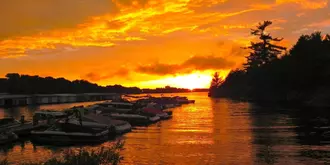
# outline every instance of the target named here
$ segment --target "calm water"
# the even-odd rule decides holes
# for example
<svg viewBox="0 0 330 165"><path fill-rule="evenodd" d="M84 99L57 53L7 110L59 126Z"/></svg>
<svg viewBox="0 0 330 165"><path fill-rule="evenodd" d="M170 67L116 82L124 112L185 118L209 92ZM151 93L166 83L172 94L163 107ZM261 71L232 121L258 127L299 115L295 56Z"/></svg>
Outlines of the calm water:
<svg viewBox="0 0 330 165"><path fill-rule="evenodd" d="M131 132L122 136L116 140L125 140L125 148L122 152L124 159L123 164L134 164L138 165L155 164L181 164L262 164L323 164L329 162L330 148L328 145L317 145L312 143L304 142L304 137L298 138L299 128L301 123L296 115L289 114L293 110L270 106L258 106L244 102L236 102L224 99L211 99L207 97L207 93L190 93L186 94L180 94L187 96L191 99L197 100L195 104L185 105L173 109L173 118L147 127L137 127ZM2 148L0 152L0 158L7 157L10 162L17 163L31 161L33 162L46 160L58 154L69 148L60 148L48 146L36 146L28 141L24 142L18 142L11 146ZM17 118L22 114L30 118L34 111L41 109L60 109L70 107L76 105L87 105L93 103L79 103L77 104L49 105L37 107L24 107L9 109L0 109L0 117L7 116L13 116ZM96 148L100 146L111 146L115 141L110 141L97 146L87 146L87 148ZM310 156L318 152L320 156Z"/></svg>

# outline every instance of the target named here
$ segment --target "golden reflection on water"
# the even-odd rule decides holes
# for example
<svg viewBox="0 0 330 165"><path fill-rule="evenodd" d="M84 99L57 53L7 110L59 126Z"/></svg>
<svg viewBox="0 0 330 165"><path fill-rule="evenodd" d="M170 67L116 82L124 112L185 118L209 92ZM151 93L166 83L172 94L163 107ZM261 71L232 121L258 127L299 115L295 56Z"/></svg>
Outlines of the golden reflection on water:
<svg viewBox="0 0 330 165"><path fill-rule="evenodd" d="M152 125L148 127L135 127L132 132L118 138L117 140L125 140L124 150L122 152L124 159L123 164L216 164L220 163L229 164L236 164L240 163L249 164L253 164L253 152L251 146L251 131L247 129L242 132L233 130L232 128L249 128L250 123L248 116L242 117L238 119L231 116L230 102L226 100L214 100L207 97L205 93L201 94L191 93L187 95L191 99L197 100L195 104L184 105L173 109L173 118L169 120L163 121ZM0 155L7 156L10 162L35 161L42 161L53 156L53 154L57 155L62 151L69 148L45 147L41 146L34 147L30 142L26 142L23 148L19 143L8 151ZM76 104L49 105L38 107L21 107L0 111L5 116L13 116L18 119L22 114L27 116L27 118L31 117L34 111L41 109L60 109L67 108L72 106L81 105L81 103ZM115 141L109 141L98 146L84 147L90 149L96 149L101 146L110 147ZM80 147L71 147L71 149L77 149Z"/></svg>
<svg viewBox="0 0 330 165"><path fill-rule="evenodd" d="M173 109L173 119L167 121L163 121L158 127L157 125L149 127L145 130L134 130L133 133L126 135L126 148L123 153L125 157L124 164L220 164L253 164L254 160L253 158L254 152L251 146L251 132L249 128L249 118L247 115L239 120L246 120L237 122L231 116L230 102L226 101L219 101L208 98L202 95L190 95L189 99L195 99L197 103L186 105ZM231 130L232 126L239 128L247 128L244 132L239 132ZM240 126L234 126L237 124L245 124ZM247 106L243 111L248 109Z"/></svg>
<svg viewBox="0 0 330 165"><path fill-rule="evenodd" d="M296 133L292 130L286 130L281 128L291 122L290 117L285 115L256 115L251 107L249 103L234 102L226 99L214 99L208 98L206 93L187 93L182 95L186 96L190 99L196 100L195 104L184 105L173 109L173 118L169 120L159 122L147 127L135 127L132 132L119 137L115 141L111 141L95 146L86 146L82 147L90 150L99 148L100 146L109 147L119 140L125 141L124 150L121 152L124 157L122 164L142 165L153 164L176 164L180 165L189 164L242 164L246 165L253 164L265 164L269 158L271 160L275 157L272 153L280 151L297 155L301 147L295 141L295 137ZM14 146L5 148L0 151L0 158L8 157L9 162L43 161L54 156L57 156L65 150L70 149L78 150L81 147L66 147L34 146L28 141L24 143L17 142ZM86 105L91 103L77 103L73 104L49 105L38 107L24 107L2 110L0 108L0 116L14 116L18 118L23 114L28 116L32 116L33 112L40 109L61 109L84 104ZM281 162L299 162L303 158L292 156L288 158L283 156ZM268 155L267 159L259 158L259 154ZM285 142L278 141L285 138Z"/></svg>

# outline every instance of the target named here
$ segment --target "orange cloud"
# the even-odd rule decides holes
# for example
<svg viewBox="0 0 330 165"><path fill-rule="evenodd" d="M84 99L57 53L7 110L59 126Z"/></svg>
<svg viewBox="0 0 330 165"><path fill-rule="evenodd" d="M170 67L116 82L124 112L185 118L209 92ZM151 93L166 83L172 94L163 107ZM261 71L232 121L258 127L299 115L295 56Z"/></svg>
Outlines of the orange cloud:
<svg viewBox="0 0 330 165"><path fill-rule="evenodd" d="M66 8L77 5L79 11L71 17L67 18L61 8L61 15L55 15L60 7L53 8L48 12L55 18L49 22L53 28L46 28L29 36L13 38L1 41L0 52L0 57L6 57L23 56L27 54L28 50L56 49L58 45L69 45L75 47L95 46L102 47L115 46L118 42L127 41L146 40L144 34L151 36L161 35L171 33L180 30L191 31L206 23L214 22L224 18L234 16L248 12L254 11L256 9L250 9L226 13L214 13L196 14L193 9L189 8L190 0L181 0L165 1L162 3L157 3L153 1L112 1L115 3L103 4L106 2L97 4L95 9L89 9L88 5L92 5L89 0L83 3L79 1L71 1ZM31 7L25 12L32 13L33 7L37 8L35 15L28 16L34 19L50 6L54 0L48 0L45 2L41 2L34 2ZM56 20L61 20L65 23L61 17L65 17L70 24L63 24L63 26L57 26ZM47 21L40 20L40 22L32 25L31 29L35 29L38 27L44 27L42 23ZM25 27L23 21L16 21L21 24L14 24L11 26L20 27ZM242 26L238 26L224 25L223 28L245 28ZM1 30L4 35L8 36L12 33ZM141 6L136 4L140 4L144 7L138 10L134 6ZM119 7L119 13L114 14L112 13L118 10L114 8ZM61 3L55 3L58 5L63 5L66 3L61 1ZM216 5L220 3L215 1L210 4ZM200 2L196 3L202 5L207 2ZM10 18L16 20L22 20L19 18ZM13 4L8 3L4 5L9 6ZM65 27L72 27L68 29L61 29ZM97 17L92 15L102 14ZM192 20L186 20L189 16ZM22 18L26 21L30 18ZM70 21L74 19L80 21ZM88 8L86 12L84 8ZM86 14L90 16L86 18ZM20 6L23 4L17 4ZM8 9L6 12L10 12ZM103 8L100 10L96 9ZM169 20L165 19L172 18Z"/></svg>
<svg viewBox="0 0 330 165"><path fill-rule="evenodd" d="M181 64L164 64L158 63L146 65L144 65L137 67L136 71L142 73L160 75L176 74L185 73L190 73L196 70L204 71L205 70L227 70L234 66L236 64L235 63L226 59L222 57L208 56L193 56Z"/></svg>
<svg viewBox="0 0 330 165"><path fill-rule="evenodd" d="M6 39L15 36L23 36L37 34L45 31L62 29L71 28L75 28L77 24L81 24L87 20L91 17L105 14L109 12L115 12L114 4L110 1L106 0L100 0L96 1L92 0L69 0L71 1L63 0L35 0L31 1L21 0L2 0L0 3L0 16L1 24L7 26L0 26L0 40Z"/></svg>
<svg viewBox="0 0 330 165"><path fill-rule="evenodd" d="M31 1L5 0L0 2L0 19L5 26L0 26L0 75L9 72L20 72L45 75L64 76L70 79L75 79L82 77L104 85L119 82L126 84L144 85L157 83L164 85L165 81L172 81L171 76L176 75L187 76L193 72L204 71L227 70L238 67L244 61L244 57L248 52L239 48L249 44L254 38L249 35L250 30L259 22L265 20L272 20L275 24L268 30L272 35L285 38L285 45L289 45L296 40L300 34L312 32L316 28L328 33L329 5L328 0L243 0L212 0L100 0L96 2L92 0L37 0ZM123 64L131 67L122 67Z"/></svg>
<svg viewBox="0 0 330 165"><path fill-rule="evenodd" d="M276 3L279 4L292 3L300 5L302 8L307 9L319 9L324 8L328 6L328 0L276 0Z"/></svg>
<svg viewBox="0 0 330 165"><path fill-rule="evenodd" d="M314 27L319 28L329 28L330 26L330 19L326 19L328 20L324 20L320 22L313 23L307 26L312 27L316 28Z"/></svg>
<svg viewBox="0 0 330 165"><path fill-rule="evenodd" d="M84 79L89 80L95 82L97 82L103 80L111 79L117 77L121 77L128 78L128 77L130 74L130 70L127 69L122 67L122 68L119 69L112 72L109 72L105 73L105 74L100 71L96 72L91 72L87 74L82 76L81 78Z"/></svg>

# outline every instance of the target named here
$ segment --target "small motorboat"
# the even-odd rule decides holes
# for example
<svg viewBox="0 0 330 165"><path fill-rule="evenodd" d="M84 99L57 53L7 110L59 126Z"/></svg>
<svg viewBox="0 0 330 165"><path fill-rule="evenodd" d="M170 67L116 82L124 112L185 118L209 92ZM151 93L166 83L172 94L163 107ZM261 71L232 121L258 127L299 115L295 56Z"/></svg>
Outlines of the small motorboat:
<svg viewBox="0 0 330 165"><path fill-rule="evenodd" d="M100 110L105 111L109 113L127 113L133 110L133 108L134 104L126 102L112 102L106 101L108 102L105 102L97 104L95 105L98 105Z"/></svg>
<svg viewBox="0 0 330 165"><path fill-rule="evenodd" d="M33 124L35 125L42 124L46 124L51 125L55 123L55 120L59 120L68 117L70 114L67 112L62 111L48 110L43 110L39 111L36 111L33 116Z"/></svg>
<svg viewBox="0 0 330 165"><path fill-rule="evenodd" d="M179 105L173 104L164 104L163 107L164 105L164 109L168 109L177 107Z"/></svg>
<svg viewBox="0 0 330 165"><path fill-rule="evenodd" d="M109 129L107 125L95 123L96 122L87 122L83 121L81 122L76 119L65 119L65 121L61 121L55 124L51 127L45 130L30 131L32 135L32 140L38 143L47 144L59 145L78 144L83 144L98 143L103 142L107 140L109 136Z"/></svg>
<svg viewBox="0 0 330 165"><path fill-rule="evenodd" d="M188 100L188 98L186 97L182 97L176 96L178 97L175 97L176 102L180 104L186 104L195 103L195 100Z"/></svg>
<svg viewBox="0 0 330 165"><path fill-rule="evenodd" d="M18 137L15 133L11 132L1 132L0 135L0 145L4 145L15 141L19 138Z"/></svg>
<svg viewBox="0 0 330 165"><path fill-rule="evenodd" d="M115 120L107 116L98 115L96 114L91 113L87 114L82 117L82 121L87 121L94 122L107 125L111 128L113 127L116 134L121 134L126 133L131 131L131 125L129 122L120 120Z"/></svg>
<svg viewBox="0 0 330 165"><path fill-rule="evenodd" d="M51 117L52 118L59 119L64 118L68 116L68 114L62 111L48 110L40 110L42 111L37 111L34 113L34 117L36 117L40 120L46 120Z"/></svg>
<svg viewBox="0 0 330 165"><path fill-rule="evenodd" d="M26 123L14 128L12 128L9 130L13 132L20 137L25 137L31 135L31 131L35 130L44 129L49 127L48 125L44 124L33 125L33 123L31 122L27 123Z"/></svg>
<svg viewBox="0 0 330 165"><path fill-rule="evenodd" d="M172 116L173 112L174 111L167 110L162 111L166 113L171 116Z"/></svg>
<svg viewBox="0 0 330 165"><path fill-rule="evenodd" d="M33 125L33 123L24 120L24 116L22 116L20 121L18 121L13 118L8 118L0 119L0 132L12 132L16 134L16 135L21 137L22 136L28 136L32 130L38 129L44 125L39 124L37 125Z"/></svg>
<svg viewBox="0 0 330 165"><path fill-rule="evenodd" d="M103 114L104 116L108 116L114 119L119 120L123 120L128 122L132 125L135 126L147 125L158 122L160 119L160 117L158 116L151 116L151 117L135 114L123 114L115 113L112 113L108 114Z"/></svg>
<svg viewBox="0 0 330 165"><path fill-rule="evenodd" d="M145 107L147 108L143 108L142 111L143 113L159 116L160 118L160 119L164 120L166 119L170 119L172 116L165 112L164 112L161 110L155 108L149 107Z"/></svg>
<svg viewBox="0 0 330 165"><path fill-rule="evenodd" d="M0 119L0 130L8 129L19 126L22 124L20 122L11 117L5 117L7 118Z"/></svg>
<svg viewBox="0 0 330 165"><path fill-rule="evenodd" d="M160 110L163 112L167 113L169 116L172 116L173 112L169 110L163 106L155 103L150 103L148 104L147 104L145 108L152 108Z"/></svg>

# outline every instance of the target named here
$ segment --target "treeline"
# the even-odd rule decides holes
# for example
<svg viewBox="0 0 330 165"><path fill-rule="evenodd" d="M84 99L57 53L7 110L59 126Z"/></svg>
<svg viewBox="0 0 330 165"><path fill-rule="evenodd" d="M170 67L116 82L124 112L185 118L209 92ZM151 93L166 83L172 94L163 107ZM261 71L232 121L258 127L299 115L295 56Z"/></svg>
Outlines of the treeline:
<svg viewBox="0 0 330 165"><path fill-rule="evenodd" d="M239 69L231 71L224 82L216 73L212 81L209 93L210 97L229 97L237 99L260 101L268 101L285 102L300 103L318 106L329 106L328 100L330 99L330 35L321 35L321 32L315 32L309 35L302 35L294 46L288 51L282 47L275 44L283 39L275 38L266 32L266 28L272 24L269 20L258 25L257 28L252 30L251 34L258 37L261 41L257 42L251 42L250 46L245 49L250 49L250 54L247 58L247 61L244 65L244 69Z"/></svg>
<svg viewBox="0 0 330 165"><path fill-rule="evenodd" d="M135 87L124 87L120 85L116 85L103 87L96 84L91 83L85 80L78 80L70 81L66 79L62 78L44 77L25 75L21 75L17 73L8 73L5 78L0 79L0 93L21 94L44 94L67 93L133 93L135 94L143 92L139 88Z"/></svg>
<svg viewBox="0 0 330 165"><path fill-rule="evenodd" d="M119 85L110 85L105 87L97 85L98 84L91 83L85 80L78 80L70 81L66 79L62 78L44 77L25 75L21 75L17 73L8 73L4 78L0 78L0 93L19 94L46 94L69 93L120 93L129 94L152 93L170 93L191 92L191 90L182 88L177 88L166 86L165 88L147 89L141 89L137 87L126 87ZM196 92L203 90L201 89L196 89Z"/></svg>

